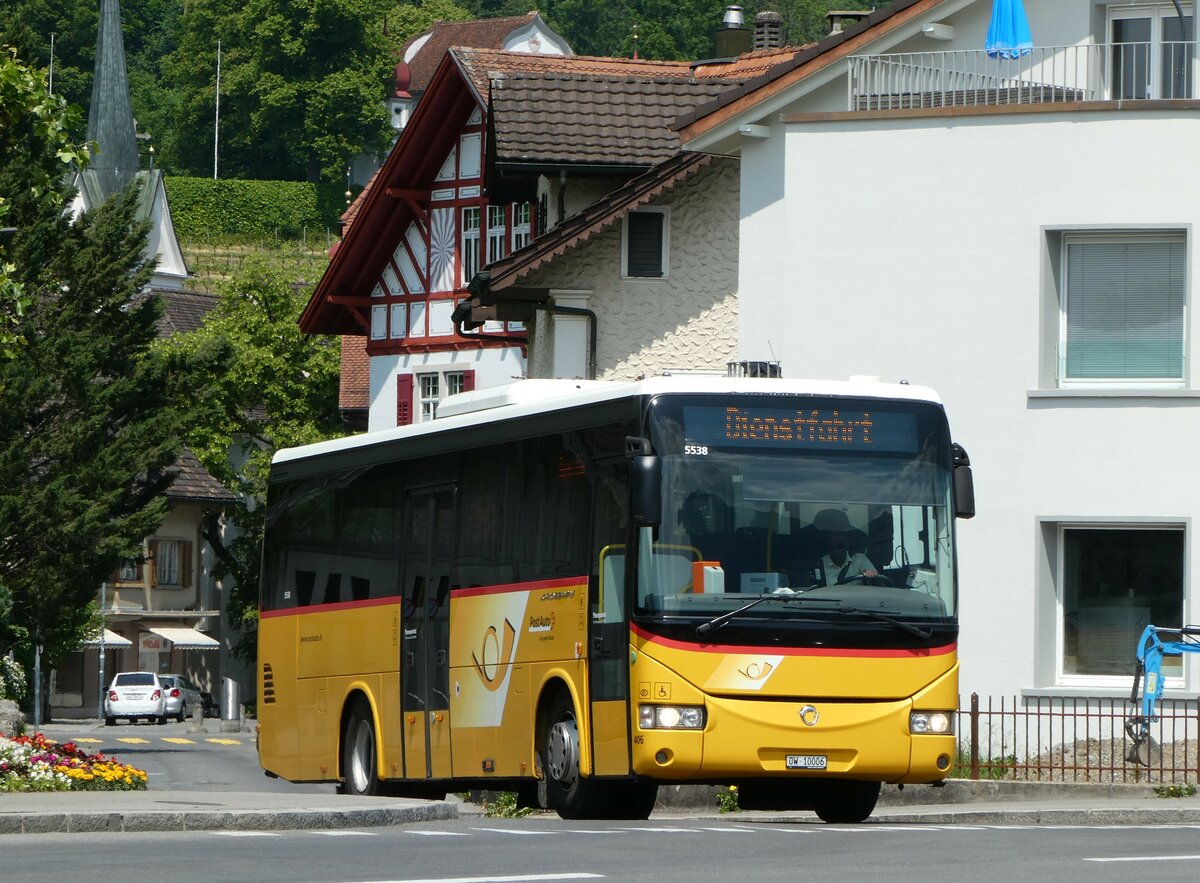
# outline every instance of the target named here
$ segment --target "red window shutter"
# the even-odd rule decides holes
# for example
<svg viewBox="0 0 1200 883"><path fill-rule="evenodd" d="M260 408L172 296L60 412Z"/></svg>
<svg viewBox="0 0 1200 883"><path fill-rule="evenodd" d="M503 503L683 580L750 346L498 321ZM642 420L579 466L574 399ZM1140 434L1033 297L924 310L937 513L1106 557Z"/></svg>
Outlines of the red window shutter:
<svg viewBox="0 0 1200 883"><path fill-rule="evenodd" d="M475 370L471 369L463 371L463 391L465 392L475 390Z"/></svg>
<svg viewBox="0 0 1200 883"><path fill-rule="evenodd" d="M412 422L413 376L409 374L397 376L397 426L410 425Z"/></svg>

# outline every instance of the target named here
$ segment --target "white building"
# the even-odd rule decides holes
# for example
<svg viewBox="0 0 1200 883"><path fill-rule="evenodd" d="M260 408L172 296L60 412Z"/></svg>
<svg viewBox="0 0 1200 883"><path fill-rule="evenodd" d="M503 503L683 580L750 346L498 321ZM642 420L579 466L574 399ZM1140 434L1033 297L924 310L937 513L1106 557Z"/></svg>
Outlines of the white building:
<svg viewBox="0 0 1200 883"><path fill-rule="evenodd" d="M740 156L739 358L781 360L786 376L838 377L861 373L931 385L943 395L955 439L968 448L974 467L979 516L960 525L962 694L1017 696L1021 703L1057 697L1128 697L1136 637L1147 623L1170 626L1197 619L1195 569L1200 540L1194 521L1200 485L1185 459L1200 427L1194 275L1200 207L1200 175L1192 159L1200 145L1196 42L1173 42L1192 33L1192 5L1185 2L1182 32L1173 3L1024 0L1035 48L1013 60L992 59L983 51L993 4L987 0L899 0L779 66L731 102L701 108L681 122L684 150ZM1200 685L1200 666L1168 660L1167 695L1194 696Z"/></svg>

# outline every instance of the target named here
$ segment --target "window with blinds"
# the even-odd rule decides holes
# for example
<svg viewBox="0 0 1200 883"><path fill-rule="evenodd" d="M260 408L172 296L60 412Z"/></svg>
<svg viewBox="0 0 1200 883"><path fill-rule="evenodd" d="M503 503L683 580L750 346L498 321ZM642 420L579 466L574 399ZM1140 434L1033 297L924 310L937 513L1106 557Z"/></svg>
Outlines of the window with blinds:
<svg viewBox="0 0 1200 883"><path fill-rule="evenodd" d="M1064 237L1062 326L1060 338L1060 381L1065 384L1107 382L1160 382L1176 384L1183 382L1186 240L1182 233L1071 235Z"/></svg>
<svg viewBox="0 0 1200 883"><path fill-rule="evenodd" d="M622 276L641 278L664 278L667 274L667 213L665 209L634 211L626 216L623 229L624 235Z"/></svg>

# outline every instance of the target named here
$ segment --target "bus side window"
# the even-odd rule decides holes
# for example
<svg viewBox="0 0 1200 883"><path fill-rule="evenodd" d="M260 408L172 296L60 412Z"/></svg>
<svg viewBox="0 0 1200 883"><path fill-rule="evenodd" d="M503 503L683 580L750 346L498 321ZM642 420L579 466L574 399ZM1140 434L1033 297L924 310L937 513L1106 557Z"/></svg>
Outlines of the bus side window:
<svg viewBox="0 0 1200 883"><path fill-rule="evenodd" d="M295 583L298 596L296 602L297 606L305 607L310 605L312 601L312 597L316 579L316 574L314 571L302 570L296 570L295 575Z"/></svg>

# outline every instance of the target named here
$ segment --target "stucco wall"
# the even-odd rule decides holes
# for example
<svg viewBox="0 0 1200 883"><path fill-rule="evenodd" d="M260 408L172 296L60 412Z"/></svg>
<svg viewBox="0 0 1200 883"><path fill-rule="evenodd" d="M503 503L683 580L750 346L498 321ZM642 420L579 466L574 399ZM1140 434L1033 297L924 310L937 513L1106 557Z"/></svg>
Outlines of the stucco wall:
<svg viewBox="0 0 1200 883"><path fill-rule="evenodd" d="M1053 389L1058 327L1058 297L1047 269L1053 228L1165 226L1188 233L1189 281L1197 258L1196 226L1200 219L1200 176L1184 159L1200 141L1200 121L1186 111L1126 111L825 122L792 125L743 158L743 216L739 352L745 358L781 357L787 377L868 374L932 386L943 396L955 438L967 448L973 461L979 515L960 525L962 693L1009 694L1054 686L1059 612L1053 561L1040 523L1079 520L1190 525L1200 493L1200 479L1182 465L1200 427L1200 397L1194 368L1200 349L1195 309L1185 313L1185 389L1086 395ZM1188 528L1185 555L1185 622L1191 608L1200 538ZM781 142L787 153L783 200L772 189ZM853 168L852 176L830 176L825 169Z"/></svg>
<svg viewBox="0 0 1200 883"><path fill-rule="evenodd" d="M670 206L669 276L661 280L621 279L621 224L615 224L522 281L521 285L592 292L587 305L598 315L597 372L598 379L629 379L660 374L669 369L720 370L735 356L737 332L737 295L738 180L736 160L717 159L651 203ZM539 314L530 356L530 376L551 376L548 363L549 333L546 313Z"/></svg>

